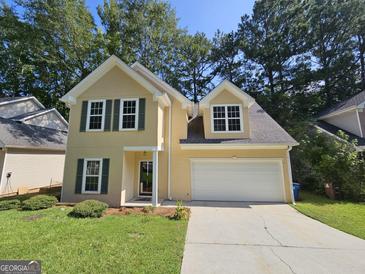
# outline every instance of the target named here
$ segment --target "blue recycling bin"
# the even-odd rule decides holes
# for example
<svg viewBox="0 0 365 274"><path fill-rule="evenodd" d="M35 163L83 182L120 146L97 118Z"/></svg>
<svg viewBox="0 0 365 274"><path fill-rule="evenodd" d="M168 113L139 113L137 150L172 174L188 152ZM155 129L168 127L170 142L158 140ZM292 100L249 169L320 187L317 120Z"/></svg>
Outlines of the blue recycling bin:
<svg viewBox="0 0 365 274"><path fill-rule="evenodd" d="M300 186L300 184L295 182L293 182L293 192L295 201L299 200Z"/></svg>

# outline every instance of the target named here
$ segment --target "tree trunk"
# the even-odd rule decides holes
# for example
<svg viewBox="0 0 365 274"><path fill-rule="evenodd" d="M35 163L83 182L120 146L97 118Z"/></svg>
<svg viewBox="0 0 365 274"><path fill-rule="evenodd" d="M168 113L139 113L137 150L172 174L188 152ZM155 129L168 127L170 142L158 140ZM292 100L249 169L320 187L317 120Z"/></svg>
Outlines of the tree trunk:
<svg viewBox="0 0 365 274"><path fill-rule="evenodd" d="M358 38L358 42L360 57L361 80L362 84L362 89L365 89L365 42L363 38L359 35Z"/></svg>

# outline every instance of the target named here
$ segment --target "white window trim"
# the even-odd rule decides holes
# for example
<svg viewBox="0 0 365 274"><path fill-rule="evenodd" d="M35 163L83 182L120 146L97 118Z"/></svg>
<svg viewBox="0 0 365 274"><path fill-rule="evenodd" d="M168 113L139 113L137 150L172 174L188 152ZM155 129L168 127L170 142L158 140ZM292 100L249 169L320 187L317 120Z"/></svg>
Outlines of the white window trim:
<svg viewBox="0 0 365 274"><path fill-rule="evenodd" d="M119 130L122 131L134 131L138 130L139 111L139 98L121 98L120 101L120 109ZM133 128L123 128L123 114L124 116L123 110L124 102L126 102L127 101L135 101L136 103L136 108L135 119L136 117L135 123L135 127Z"/></svg>
<svg viewBox="0 0 365 274"><path fill-rule="evenodd" d="M89 100L88 102L88 106L86 126L86 131L104 131L105 116L106 108L106 100L104 99L100 99L102 100ZM91 105L92 103L96 103L94 102L101 102L103 103L102 118L101 129L90 129L90 123Z"/></svg>
<svg viewBox="0 0 365 274"><path fill-rule="evenodd" d="M211 105L210 109L211 115L211 132L214 133L243 133L244 129L243 124L243 118L242 105L240 104L213 104L215 105ZM227 107L230 106L238 106L239 108L240 118L239 116L240 122L240 130L238 131L230 131L228 125L228 119L229 121L228 115L228 111ZM214 128L214 110L213 112L214 107L224 107L225 109L225 118L226 130L224 131L215 131Z"/></svg>
<svg viewBox="0 0 365 274"><path fill-rule="evenodd" d="M82 187L82 194L100 194L101 192L102 171L103 165L103 159L101 158L86 158L85 160L84 158L83 168ZM87 162L89 161L99 161L100 163L99 173L98 178L98 190L96 191L87 191L85 190L86 182L86 176Z"/></svg>

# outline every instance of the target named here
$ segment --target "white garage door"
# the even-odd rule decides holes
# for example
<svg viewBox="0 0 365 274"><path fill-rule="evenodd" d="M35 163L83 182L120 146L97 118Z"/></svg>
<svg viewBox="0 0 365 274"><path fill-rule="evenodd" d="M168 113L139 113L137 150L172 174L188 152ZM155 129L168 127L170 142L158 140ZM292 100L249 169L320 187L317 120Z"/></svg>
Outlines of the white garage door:
<svg viewBox="0 0 365 274"><path fill-rule="evenodd" d="M284 197L282 167L280 160L232 159L192 159L192 200L232 201L249 201L272 202L284 202Z"/></svg>

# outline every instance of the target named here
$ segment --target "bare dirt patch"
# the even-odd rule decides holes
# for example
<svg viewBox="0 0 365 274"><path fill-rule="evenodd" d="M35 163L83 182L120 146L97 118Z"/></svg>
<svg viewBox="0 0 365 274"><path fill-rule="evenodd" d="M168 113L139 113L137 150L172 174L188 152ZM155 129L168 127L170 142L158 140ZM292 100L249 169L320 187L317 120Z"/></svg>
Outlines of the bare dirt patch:
<svg viewBox="0 0 365 274"><path fill-rule="evenodd" d="M34 221L40 219L44 217L43 215L30 215L32 216L27 216L23 218L23 220L28 221Z"/></svg>
<svg viewBox="0 0 365 274"><path fill-rule="evenodd" d="M108 208L104 215L127 215L131 214L146 215L169 217L173 215L175 211L175 208L158 207L151 209L134 207L132 208L123 207L121 208Z"/></svg>

